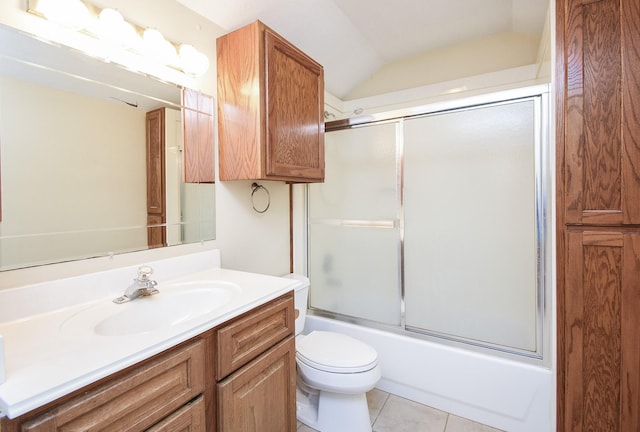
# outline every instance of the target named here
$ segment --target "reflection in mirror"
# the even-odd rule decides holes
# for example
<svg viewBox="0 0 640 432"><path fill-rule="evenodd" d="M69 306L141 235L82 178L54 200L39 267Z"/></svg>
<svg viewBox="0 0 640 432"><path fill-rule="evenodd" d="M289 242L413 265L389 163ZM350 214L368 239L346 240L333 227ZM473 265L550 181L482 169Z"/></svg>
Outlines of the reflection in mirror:
<svg viewBox="0 0 640 432"><path fill-rule="evenodd" d="M214 183L184 183L183 178L183 130L180 91L177 87L90 57L70 49L46 43L9 27L0 25L0 128L1 171L0 271L24 267L213 239L215 235ZM158 151L164 158L162 170L147 172L147 112L162 110L164 117ZM149 190L155 189L165 213L158 224L165 237L159 242L152 239L153 229L147 223L151 203L148 199Z"/></svg>

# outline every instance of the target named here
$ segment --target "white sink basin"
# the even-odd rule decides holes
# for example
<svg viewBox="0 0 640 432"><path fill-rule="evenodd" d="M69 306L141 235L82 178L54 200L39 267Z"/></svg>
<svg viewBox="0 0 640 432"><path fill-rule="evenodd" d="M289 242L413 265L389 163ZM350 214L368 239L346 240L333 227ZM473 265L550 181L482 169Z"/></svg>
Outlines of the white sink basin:
<svg viewBox="0 0 640 432"><path fill-rule="evenodd" d="M122 336L156 331L171 326L185 323L209 313L228 303L242 291L239 286L230 282L212 281L198 281L196 282L185 282L163 287L159 286L160 293L146 297L139 297L127 303L119 304L106 300L82 310L66 319L60 326L61 332L89 330L100 336Z"/></svg>

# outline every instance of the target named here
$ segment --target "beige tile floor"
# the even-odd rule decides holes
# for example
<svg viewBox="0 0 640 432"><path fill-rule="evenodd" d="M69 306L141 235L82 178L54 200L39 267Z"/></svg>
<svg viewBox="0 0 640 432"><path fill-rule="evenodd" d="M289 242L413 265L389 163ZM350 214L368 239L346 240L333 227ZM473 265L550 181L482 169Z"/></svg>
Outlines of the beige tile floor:
<svg viewBox="0 0 640 432"><path fill-rule="evenodd" d="M375 389L367 393L368 402L371 420L373 427L373 432L500 432L498 430L421 404ZM298 432L315 432L315 430L298 422Z"/></svg>

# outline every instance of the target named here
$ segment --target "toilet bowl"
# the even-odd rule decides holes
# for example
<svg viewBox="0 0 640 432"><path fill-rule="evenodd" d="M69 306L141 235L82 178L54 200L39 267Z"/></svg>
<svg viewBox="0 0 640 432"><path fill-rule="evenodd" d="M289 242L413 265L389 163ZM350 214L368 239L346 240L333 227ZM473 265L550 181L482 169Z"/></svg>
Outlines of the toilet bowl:
<svg viewBox="0 0 640 432"><path fill-rule="evenodd" d="M372 432L366 396L366 392L374 388L381 377L381 369L377 362L377 352L370 345L344 334L322 331L313 331L306 335L302 334L306 317L309 281L305 276L292 274L287 276L299 281L294 293L297 317L295 322L296 330L297 398L297 418L304 424L321 432Z"/></svg>

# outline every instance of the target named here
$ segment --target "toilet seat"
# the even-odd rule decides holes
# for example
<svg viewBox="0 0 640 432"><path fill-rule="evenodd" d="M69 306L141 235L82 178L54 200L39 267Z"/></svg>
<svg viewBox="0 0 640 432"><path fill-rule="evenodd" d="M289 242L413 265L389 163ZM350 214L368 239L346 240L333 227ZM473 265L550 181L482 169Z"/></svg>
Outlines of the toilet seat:
<svg viewBox="0 0 640 432"><path fill-rule="evenodd" d="M377 366L377 352L370 346L358 340L344 334L322 331L312 331L311 333L296 341L296 356L297 360L312 368L327 372L346 374L362 373L371 370Z"/></svg>

